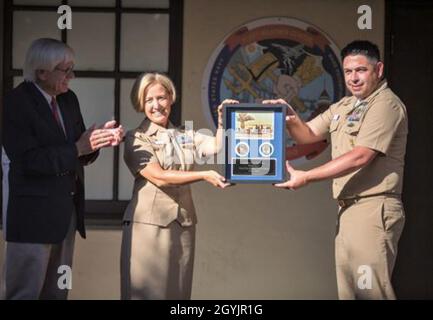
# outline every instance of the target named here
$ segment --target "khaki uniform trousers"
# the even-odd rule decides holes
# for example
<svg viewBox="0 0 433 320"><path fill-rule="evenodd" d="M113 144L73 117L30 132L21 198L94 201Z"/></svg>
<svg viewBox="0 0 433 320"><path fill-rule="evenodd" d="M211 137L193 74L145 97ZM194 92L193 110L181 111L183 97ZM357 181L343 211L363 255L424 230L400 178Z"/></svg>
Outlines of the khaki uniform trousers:
<svg viewBox="0 0 433 320"><path fill-rule="evenodd" d="M187 300L191 298L191 294L194 258L195 244L195 225L182 227L177 220L165 227L135 222L125 222L123 229L121 256L121 300L133 299L146 300L159 300L166 299Z"/></svg>
<svg viewBox="0 0 433 320"><path fill-rule="evenodd" d="M398 243L404 224L405 219L403 206L399 196L381 195L372 197L365 197L357 200L344 203L340 201L340 208L337 225L337 231L335 243L336 273L339 299L396 299L391 282L391 278L397 253Z"/></svg>

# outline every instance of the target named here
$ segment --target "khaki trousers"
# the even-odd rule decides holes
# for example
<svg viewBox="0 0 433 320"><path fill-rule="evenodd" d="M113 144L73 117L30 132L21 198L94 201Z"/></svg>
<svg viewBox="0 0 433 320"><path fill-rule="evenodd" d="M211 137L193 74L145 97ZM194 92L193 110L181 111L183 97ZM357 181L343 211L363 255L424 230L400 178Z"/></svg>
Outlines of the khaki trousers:
<svg viewBox="0 0 433 320"><path fill-rule="evenodd" d="M66 274L62 268L59 274L59 267L63 265L67 266L72 269L72 263L73 257L76 226L76 213L73 212L69 229L65 238L61 243L57 244L24 243L10 242L6 242L5 253L5 260L3 268L1 283L1 299L12 300L35 300L39 299L60 300L67 300L68 289L59 288L58 282L61 276Z"/></svg>
<svg viewBox="0 0 433 320"><path fill-rule="evenodd" d="M190 299L191 295L195 245L195 226L183 227L175 220L166 227L147 224L130 222L124 225L121 252L121 299L136 299L155 300L170 299L183 300Z"/></svg>
<svg viewBox="0 0 433 320"><path fill-rule="evenodd" d="M399 197L381 196L362 198L355 203L345 208L340 208L337 226L337 232L335 240L335 250L337 281L339 299L396 299L391 282L391 277L397 253L398 242L403 228L405 219L403 206Z"/></svg>

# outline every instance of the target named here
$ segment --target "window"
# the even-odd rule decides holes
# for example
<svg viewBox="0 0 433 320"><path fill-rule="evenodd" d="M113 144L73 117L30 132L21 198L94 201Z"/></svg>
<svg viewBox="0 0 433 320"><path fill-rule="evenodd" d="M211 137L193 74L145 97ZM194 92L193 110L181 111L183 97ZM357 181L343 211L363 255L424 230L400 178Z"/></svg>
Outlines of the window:
<svg viewBox="0 0 433 320"><path fill-rule="evenodd" d="M26 50L34 38L49 37L59 39L71 46L76 53L75 70L75 78L71 83L71 89L77 94L86 126L102 123L113 118L117 120L128 130L135 128L143 117L134 111L129 101L129 94L134 80L140 73L155 71L167 73L180 91L181 87L182 39L183 0L71 0L67 1L53 0L7 0L4 4L4 49L3 92L7 92L22 81L22 67ZM123 144L119 147L103 149L96 163L86 167L86 217L97 224L114 222L118 223L132 194L133 178L123 162ZM60 16L56 11L61 4L68 4L72 10L72 30L58 30L57 21ZM171 121L176 125L180 124L180 98L171 115Z"/></svg>

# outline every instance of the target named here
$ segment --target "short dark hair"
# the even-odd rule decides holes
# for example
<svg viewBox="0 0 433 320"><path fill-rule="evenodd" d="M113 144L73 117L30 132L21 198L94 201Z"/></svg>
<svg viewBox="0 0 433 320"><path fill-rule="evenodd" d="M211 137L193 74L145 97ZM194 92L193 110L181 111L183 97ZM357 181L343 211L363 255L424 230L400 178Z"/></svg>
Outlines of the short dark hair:
<svg viewBox="0 0 433 320"><path fill-rule="evenodd" d="M350 55L362 55L366 56L370 60L380 61L380 53L379 49L377 45L369 41L363 40L356 40L346 45L341 51L341 58L343 62L344 58Z"/></svg>

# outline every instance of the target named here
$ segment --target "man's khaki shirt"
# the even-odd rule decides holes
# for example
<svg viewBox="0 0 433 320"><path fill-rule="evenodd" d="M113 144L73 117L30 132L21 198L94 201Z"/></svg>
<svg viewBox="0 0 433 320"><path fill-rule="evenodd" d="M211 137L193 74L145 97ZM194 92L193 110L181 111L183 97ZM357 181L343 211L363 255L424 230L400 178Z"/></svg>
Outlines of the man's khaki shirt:
<svg viewBox="0 0 433 320"><path fill-rule="evenodd" d="M406 108L399 98L387 87L387 81L383 81L373 93L362 101L357 101L356 97L346 97L329 107L330 108L307 123L316 133L324 135L329 132L330 134L333 159L343 155L358 146L367 147L380 153L366 166L351 173L333 180L333 196L337 199L341 199L387 193L394 194L401 194L403 180L404 162L408 124Z"/></svg>

